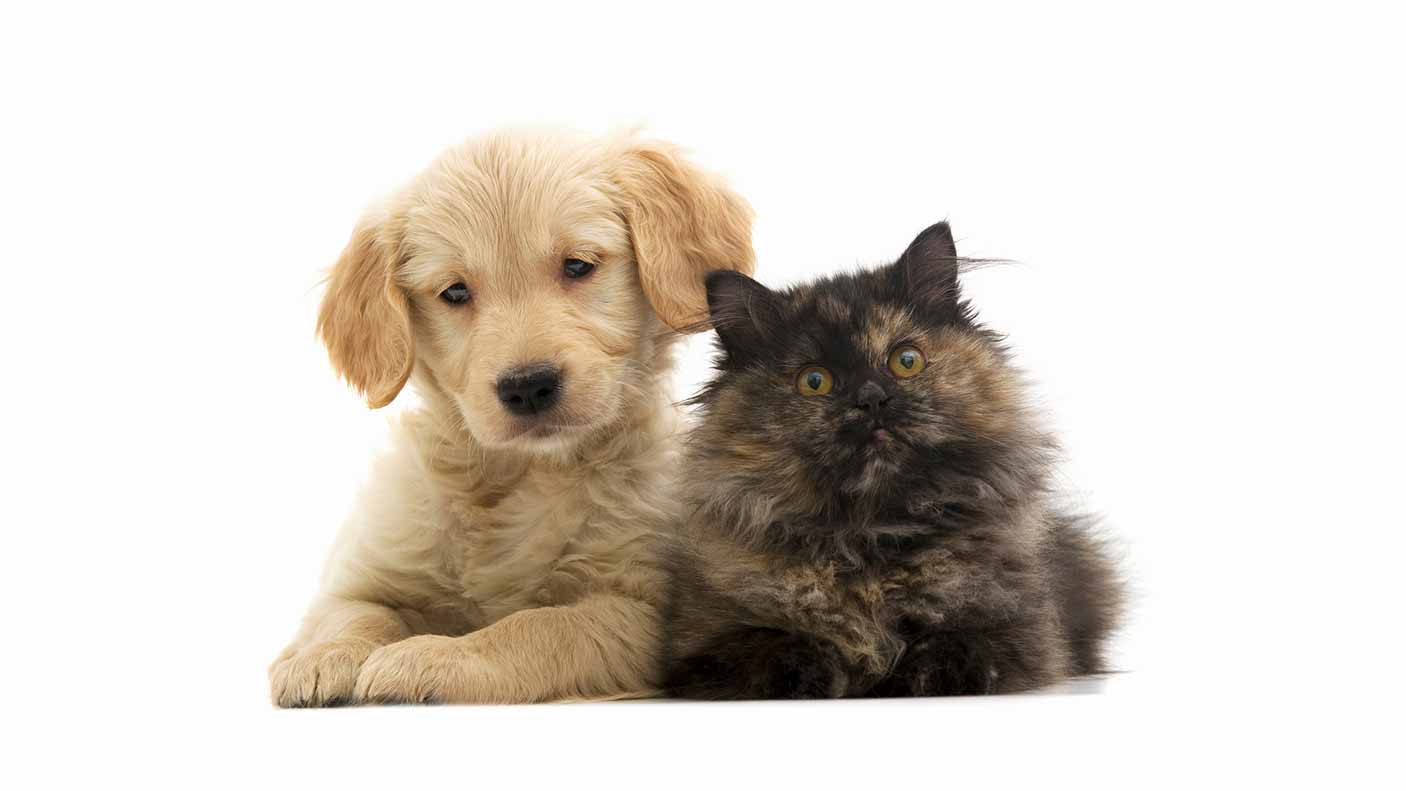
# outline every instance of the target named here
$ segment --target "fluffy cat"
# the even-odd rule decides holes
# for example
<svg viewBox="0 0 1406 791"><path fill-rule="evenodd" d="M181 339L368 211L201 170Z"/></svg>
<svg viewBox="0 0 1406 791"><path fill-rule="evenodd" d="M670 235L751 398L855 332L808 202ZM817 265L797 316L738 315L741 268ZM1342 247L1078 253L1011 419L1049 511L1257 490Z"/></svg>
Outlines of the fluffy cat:
<svg viewBox="0 0 1406 791"><path fill-rule="evenodd" d="M721 344L716 376L695 399L702 420L689 439L688 519L667 553L672 582L666 617L665 691L677 697L712 699L957 695L1021 691L1103 669L1103 648L1120 610L1121 588L1113 563L1085 520L1054 509L1047 479L1056 446L1036 425L999 337L977 323L973 309L959 294L959 260L948 225L942 222L923 231L896 262L873 271L841 275L777 293L736 272L716 271L706 279L710 312Z"/></svg>

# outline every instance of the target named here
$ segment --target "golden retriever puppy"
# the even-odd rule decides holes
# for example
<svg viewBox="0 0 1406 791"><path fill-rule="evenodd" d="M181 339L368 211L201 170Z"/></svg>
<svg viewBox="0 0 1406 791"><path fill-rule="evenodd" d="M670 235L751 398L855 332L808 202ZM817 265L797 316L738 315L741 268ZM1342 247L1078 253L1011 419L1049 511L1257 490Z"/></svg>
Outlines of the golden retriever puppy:
<svg viewBox="0 0 1406 791"><path fill-rule="evenodd" d="M626 136L597 139L547 132L499 133L474 139L448 151L399 192L362 218L329 278L317 326L338 372L376 408L390 403L409 381L424 401L394 426L393 449L377 466L327 565L321 590L295 638L269 669L273 702L280 706L314 706L353 702L525 702L644 694L652 690L660 632L657 604L663 579L652 559L650 536L671 520L677 420L668 392L673 340L707 321L704 273L717 267L751 271L750 208L717 179L693 166L671 145Z"/></svg>

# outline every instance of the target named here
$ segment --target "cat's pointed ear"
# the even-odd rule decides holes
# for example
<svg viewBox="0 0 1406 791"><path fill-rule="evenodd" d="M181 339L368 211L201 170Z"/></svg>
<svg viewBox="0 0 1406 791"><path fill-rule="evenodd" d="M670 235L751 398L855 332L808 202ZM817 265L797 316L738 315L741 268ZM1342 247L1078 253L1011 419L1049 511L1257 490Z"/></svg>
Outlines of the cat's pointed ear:
<svg viewBox="0 0 1406 791"><path fill-rule="evenodd" d="M958 279L960 260L958 256L950 227L947 222L943 221L928 227L915 238L898 260L895 269L907 296L932 303L955 304L960 297Z"/></svg>
<svg viewBox="0 0 1406 791"><path fill-rule="evenodd" d="M710 319L725 350L735 359L744 359L758 354L778 337L782 319L777 294L746 275L732 270L715 270L708 273L705 283Z"/></svg>

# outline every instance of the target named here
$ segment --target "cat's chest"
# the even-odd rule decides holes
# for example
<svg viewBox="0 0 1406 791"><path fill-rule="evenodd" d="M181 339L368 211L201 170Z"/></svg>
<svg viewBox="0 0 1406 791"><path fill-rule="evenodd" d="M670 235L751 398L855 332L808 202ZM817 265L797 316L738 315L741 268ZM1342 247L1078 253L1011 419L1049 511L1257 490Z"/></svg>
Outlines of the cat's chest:
<svg viewBox="0 0 1406 791"><path fill-rule="evenodd" d="M852 663L879 674L889 667L904 650L904 633L917 620L925 629L939 624L945 616L941 605L930 596L925 575L922 570L904 566L848 572L829 564L790 564L773 578L772 616L779 628L816 635L835 647Z"/></svg>
<svg viewBox="0 0 1406 791"><path fill-rule="evenodd" d="M885 629L900 621L918 618L926 622L941 621L940 603L944 578L950 578L956 574L944 552L937 551L898 562L858 569L848 569L836 563L789 564L778 576L778 606L781 611L812 618L819 623L850 624L864 622L877 629Z"/></svg>

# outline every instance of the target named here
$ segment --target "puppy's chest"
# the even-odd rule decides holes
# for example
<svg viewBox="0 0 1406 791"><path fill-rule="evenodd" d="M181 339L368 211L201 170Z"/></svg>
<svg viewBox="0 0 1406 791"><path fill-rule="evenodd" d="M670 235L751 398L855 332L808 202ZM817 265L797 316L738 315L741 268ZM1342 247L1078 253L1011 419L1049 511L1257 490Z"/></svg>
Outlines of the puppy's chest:
<svg viewBox="0 0 1406 791"><path fill-rule="evenodd" d="M490 500L457 504L452 525L446 532L446 577L481 614L485 625L520 609L574 602L591 591L613 587L631 564L647 526L623 507L614 512L597 496L601 482L592 475L569 480L547 476L527 476L506 492Z"/></svg>

